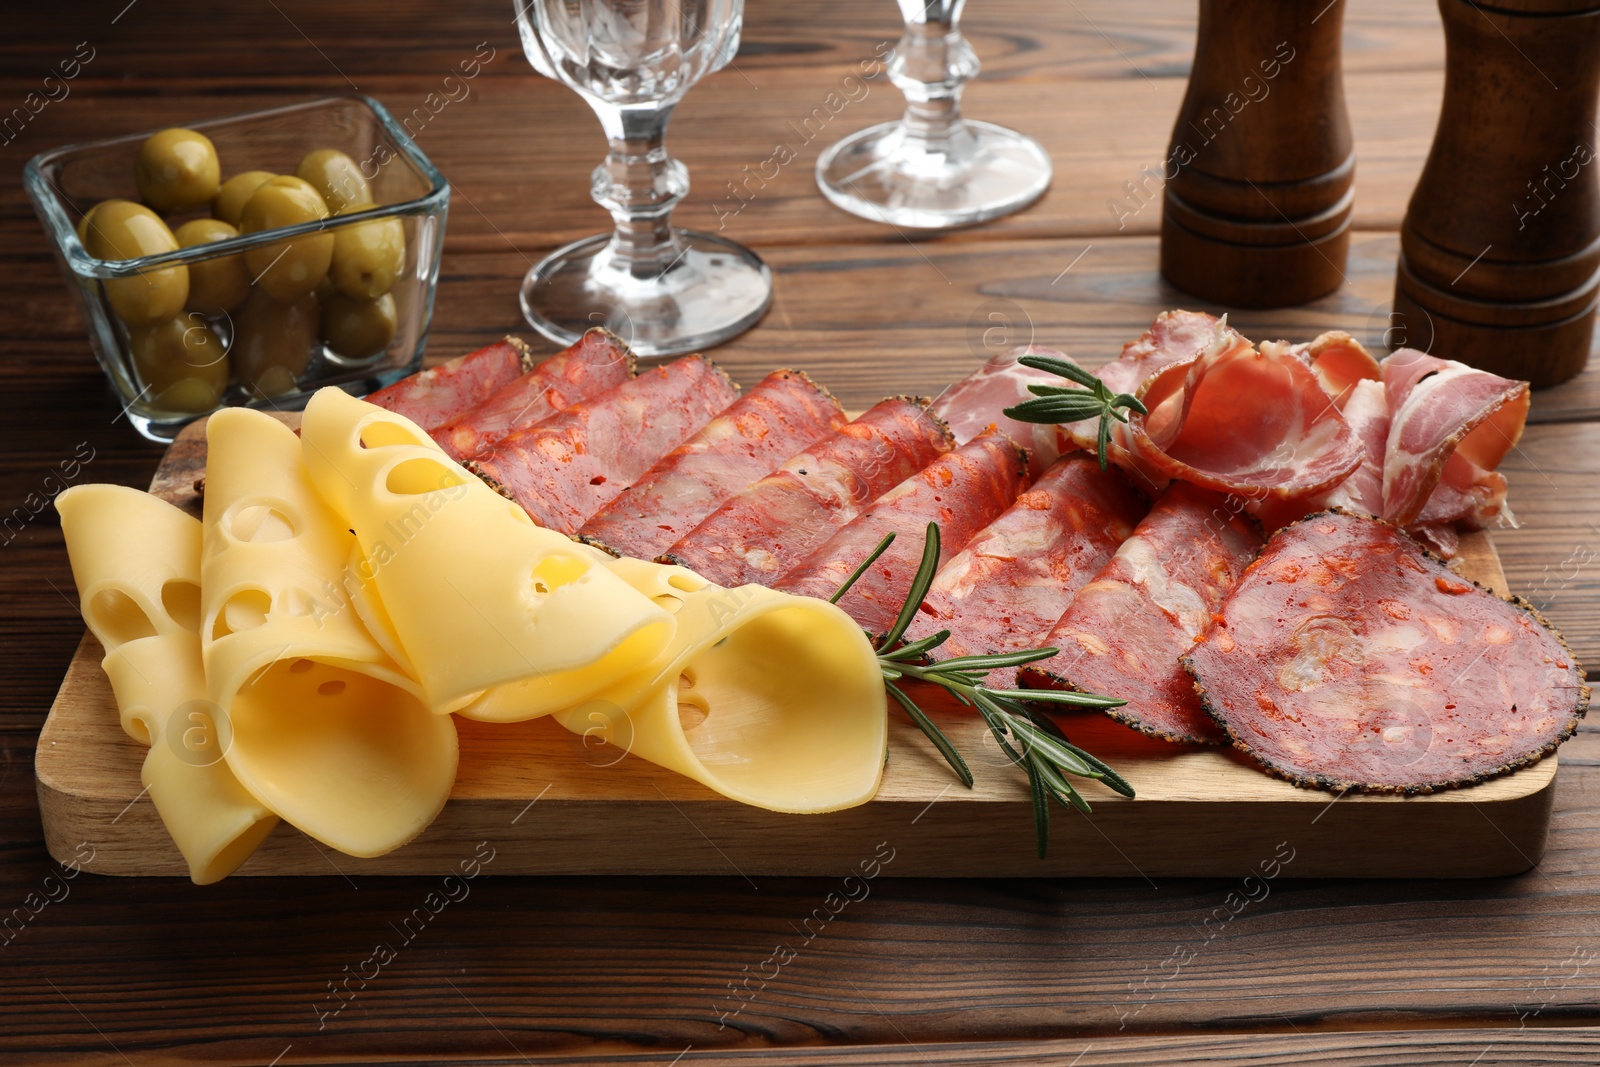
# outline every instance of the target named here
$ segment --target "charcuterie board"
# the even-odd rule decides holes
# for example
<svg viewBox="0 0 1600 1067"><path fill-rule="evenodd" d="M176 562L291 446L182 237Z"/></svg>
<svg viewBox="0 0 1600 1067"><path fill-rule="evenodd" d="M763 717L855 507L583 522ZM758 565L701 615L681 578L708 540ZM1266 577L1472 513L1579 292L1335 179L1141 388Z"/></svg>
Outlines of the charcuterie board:
<svg viewBox="0 0 1600 1067"><path fill-rule="evenodd" d="M934 705L930 710L972 766L977 785L964 789L915 726L891 712L890 756L878 796L864 806L826 815L784 815L741 805L622 751L573 734L548 719L503 726L459 720L461 759L454 791L443 812L416 841L381 858L361 860L333 852L283 824L237 872L241 875L447 874L484 842L494 849L493 873L774 876L843 874L873 857L892 875L925 877L1103 876L1107 877L1244 876L1271 860L1299 877L1487 877L1525 870L1538 862L1545 848L1557 766L1555 758L1473 788L1423 797L1345 796L1300 788L1268 776L1230 750L1156 742L1091 712L1062 719L1071 738L1117 767L1138 791L1134 801L1085 783L1094 815L1055 811L1048 858L1035 857L1032 807L1025 778L993 743L981 722L958 707ZM55 857L101 874L183 876L188 870L139 785L144 749L122 733L94 637L84 637L39 737L36 771L47 846ZM171 447L151 491L198 515L196 480L204 473L204 423L189 427ZM1462 538L1460 572L1502 593L1506 582L1487 533Z"/></svg>

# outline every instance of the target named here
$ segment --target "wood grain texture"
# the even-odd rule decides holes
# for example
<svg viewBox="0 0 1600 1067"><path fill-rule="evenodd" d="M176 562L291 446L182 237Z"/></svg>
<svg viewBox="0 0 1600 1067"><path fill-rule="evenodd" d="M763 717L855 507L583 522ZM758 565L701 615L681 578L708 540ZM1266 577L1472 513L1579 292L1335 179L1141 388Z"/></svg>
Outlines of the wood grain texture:
<svg viewBox="0 0 1600 1067"><path fill-rule="evenodd" d="M180 879L78 878L0 948L0 1058L16 1063L605 1062L875 1062L1235 1063L1468 1064L1591 1062L1599 1016L1600 725L1589 724L1563 751L1547 854L1533 872L1485 881L1328 882L1285 875L1207 943L1197 930L1241 883L1231 880L883 879L803 945L794 929L841 884L837 878L485 878L439 915L335 1017L327 984L358 968L438 881L404 878L240 879L202 890ZM0 154L12 161L0 176L0 504L9 515L85 440L96 450L83 478L146 486L162 453L129 433L96 367L18 180L26 156L64 142L328 94L359 89L408 114L482 40L499 50L465 100L440 112L418 140L458 185L430 358L456 354L522 326L512 282L546 248L604 225L583 180L604 147L581 102L526 70L499 0L440 8L420 2L209 6L186 0L94 0L9 10L0 52L0 102L10 109L87 36L98 58ZM973 116L1011 123L1044 140L1056 162L1056 187L1029 213L921 247L960 287L947 286L905 241L829 209L809 184L815 144L728 225L778 267L781 305L762 327L715 356L742 377L780 362L803 362L855 405L894 389L940 387L974 363L966 323L985 300L1010 299L1044 325L1039 341L1107 357L1163 307L1185 302L1156 281L1153 207L1116 229L1106 202L1160 157L1188 74L1196 12L1189 0L1077 0L1060 6L984 0L963 21L986 68L969 95ZM689 94L669 142L693 170L685 221L715 227L714 197L781 123L803 114L896 27L893 5L826 0L787 6L753 0L737 68ZM41 508L0 549L0 921L61 882L44 846L32 772L36 734L83 632L54 514ZM1600 584L1596 584L1600 379L1594 370L1538 396L1511 493L1525 526L1495 533L1513 588L1539 599L1600 666ZM1343 51L1357 161L1356 227L1394 230L1429 147L1442 90L1443 31L1429 0L1348 0ZM1382 334L1398 246L1391 231L1355 233L1344 289L1307 307L1234 318L1255 335L1308 336L1330 326ZM731 992L786 940L801 952L753 998ZM852 130L895 109L887 86L876 86L833 123ZM1087 244L1095 248L1052 288L1051 283ZM1198 954L1173 974L1178 945Z"/></svg>

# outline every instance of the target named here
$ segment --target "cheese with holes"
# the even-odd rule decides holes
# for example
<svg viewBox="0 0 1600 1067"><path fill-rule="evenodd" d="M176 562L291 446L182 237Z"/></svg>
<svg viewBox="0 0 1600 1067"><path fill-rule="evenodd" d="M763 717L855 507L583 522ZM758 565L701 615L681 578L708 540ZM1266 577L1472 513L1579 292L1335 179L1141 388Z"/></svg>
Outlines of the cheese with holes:
<svg viewBox="0 0 1600 1067"><path fill-rule="evenodd" d="M404 418L329 387L318 392L307 406L302 427L303 454L314 484L360 545L355 575L371 593L361 595L370 616L381 610L387 629L431 707L501 721L535 717L581 702L642 662L654 661L673 639L673 615L603 566L604 555L532 523L523 512L450 459L423 431Z"/></svg>
<svg viewBox="0 0 1600 1067"><path fill-rule="evenodd" d="M102 665L110 681L125 732L150 748L142 766L141 781L197 884L210 884L235 871L279 822L276 817L240 785L221 756L216 720L208 701L199 648L201 524L171 505L144 492L116 485L83 485L63 491L55 500L86 623L106 652Z"/></svg>
<svg viewBox="0 0 1600 1067"><path fill-rule="evenodd" d="M624 558L609 561L610 570L672 613L677 629L671 644L644 667L594 697L556 715L566 728L687 776L733 800L779 812L821 813L863 804L877 792L887 747L886 697L876 655L861 628L838 607L821 600L782 593L761 586L719 587L685 568Z"/></svg>
<svg viewBox="0 0 1600 1067"><path fill-rule="evenodd" d="M312 486L295 433L268 415L246 409L224 409L208 422L208 456L202 572L202 652L210 699L223 713L226 760L244 787L303 832L345 853L365 857L381 855L406 843L430 823L447 799L457 771L457 740L453 719L433 714L416 683L381 649L352 605L345 578L353 537Z"/></svg>

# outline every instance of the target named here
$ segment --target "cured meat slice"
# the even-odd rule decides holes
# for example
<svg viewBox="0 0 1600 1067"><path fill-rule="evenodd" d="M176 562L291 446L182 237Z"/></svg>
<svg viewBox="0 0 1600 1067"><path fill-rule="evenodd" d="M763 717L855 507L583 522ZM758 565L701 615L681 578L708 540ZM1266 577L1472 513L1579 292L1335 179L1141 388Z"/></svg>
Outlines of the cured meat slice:
<svg viewBox="0 0 1600 1067"><path fill-rule="evenodd" d="M1423 518L1435 489L1446 480L1447 490L1425 522L1461 517L1480 524L1498 512L1504 501L1504 482L1493 470L1520 439L1530 405L1529 383L1511 380L1409 349L1398 349L1382 363L1382 372L1392 419L1384 460L1384 518L1402 526Z"/></svg>
<svg viewBox="0 0 1600 1067"><path fill-rule="evenodd" d="M1150 414L1131 414L1126 433L1136 459L1167 476L1221 492L1252 498L1292 499L1332 489L1360 466L1365 449L1306 363L1275 345L1259 351L1229 326L1219 325L1214 341L1200 357L1188 363L1175 363L1144 382L1139 394Z"/></svg>
<svg viewBox="0 0 1600 1067"><path fill-rule="evenodd" d="M1178 659L1194 645L1262 542L1250 519L1219 495L1179 481L1164 493L1105 567L1081 591L1041 644L1061 649L1056 657L1021 668L1019 682L1034 688L1070 688L1124 698L1129 703L1106 713L1140 732L1177 742L1216 742L1223 735L1205 713Z"/></svg>
<svg viewBox="0 0 1600 1067"><path fill-rule="evenodd" d="M459 416L430 433L443 449L458 461L473 457L510 433L542 423L569 406L592 397L629 379L635 372L635 359L617 338L602 329L591 329L570 347L540 362L532 370L509 382Z"/></svg>
<svg viewBox="0 0 1600 1067"><path fill-rule="evenodd" d="M1311 368L1328 397L1343 411L1355 386L1362 381L1381 381L1380 365L1367 349L1344 331L1329 331L1308 343L1290 346L1290 350ZM1268 346L1264 344L1260 347L1265 351Z"/></svg>
<svg viewBox="0 0 1600 1067"><path fill-rule="evenodd" d="M1207 709L1237 745L1272 772L1298 784L1342 791L1417 793L1468 785L1536 762L1574 732L1590 698L1581 668L1559 636L1528 603L1499 597L1461 578L1390 523L1332 511L1309 518L1277 533L1229 596L1205 638L1184 659Z"/></svg>
<svg viewBox="0 0 1600 1067"><path fill-rule="evenodd" d="M538 525L571 535L663 455L678 446L738 396L737 388L719 368L701 356L689 356L651 369L587 401L571 407L541 425L511 434L465 465L497 490L520 505Z"/></svg>
<svg viewBox="0 0 1600 1067"><path fill-rule="evenodd" d="M1247 507L1269 533L1315 512L1337 506L1379 517L1383 508L1383 459L1390 422L1385 390L1381 381L1361 378L1349 386L1340 403L1342 414L1364 448L1361 464L1338 485L1322 493L1286 500L1271 499L1252 500Z"/></svg>
<svg viewBox="0 0 1600 1067"><path fill-rule="evenodd" d="M896 540L839 602L840 606L868 631L878 633L888 630L900 611L921 557L926 525L933 520L941 525L941 565L1014 502L1027 483L1027 456L1007 435L991 429L965 445L941 457L890 490L781 577L773 587L792 593L828 599L889 532L897 533Z"/></svg>
<svg viewBox="0 0 1600 1067"><path fill-rule="evenodd" d="M1148 503L1116 468L1101 471L1095 458L1080 452L1061 457L1010 506L941 568L906 636L913 641L949 628L951 636L932 653L937 658L1010 652L1039 646L1081 588L1101 570L1148 510Z"/></svg>
<svg viewBox="0 0 1600 1067"><path fill-rule="evenodd" d="M500 388L533 368L533 358L522 340L508 336L499 342L412 375L367 396L367 401L408 418L430 434L488 398Z"/></svg>
<svg viewBox="0 0 1600 1067"><path fill-rule="evenodd" d="M934 402L933 411L947 423L958 444L968 443L993 424L1029 450L1032 466L1041 470L1055 461L1062 453L1076 447L1063 426L1020 422L1004 415L1002 410L1033 398L1027 387L1031 384L1059 386L1064 382L1058 375L1024 366L1017 361L1024 355L1041 355L1067 360L1064 353L1047 348L1029 345L992 358L982 367L946 390Z"/></svg>
<svg viewBox="0 0 1600 1067"><path fill-rule="evenodd" d="M924 401L902 398L884 400L834 434L784 462L777 470L733 496L658 558L687 567L720 585L770 584L881 495L952 448L952 437L942 421L928 412Z"/></svg>
<svg viewBox="0 0 1600 1067"><path fill-rule="evenodd" d="M843 428L848 421L835 399L801 372L781 369L769 375L659 462L584 525L579 539L616 554L652 559L696 526L725 501L813 443Z"/></svg>

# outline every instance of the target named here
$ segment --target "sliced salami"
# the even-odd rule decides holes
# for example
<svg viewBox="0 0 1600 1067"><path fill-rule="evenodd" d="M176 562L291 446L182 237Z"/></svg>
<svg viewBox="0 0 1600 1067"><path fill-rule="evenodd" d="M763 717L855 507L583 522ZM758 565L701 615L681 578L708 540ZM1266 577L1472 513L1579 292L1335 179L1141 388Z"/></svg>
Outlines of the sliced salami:
<svg viewBox="0 0 1600 1067"><path fill-rule="evenodd" d="M938 658L1008 652L1038 647L1082 587L1103 568L1150 507L1115 467L1103 472L1094 458L1080 451L1061 458L940 569L906 637L912 641L948 628L952 636L933 653ZM996 671L995 684L1010 685L1009 680Z"/></svg>
<svg viewBox="0 0 1600 1067"><path fill-rule="evenodd" d="M366 397L369 402L406 417L430 433L487 399L500 388L531 369L534 361L525 344L517 338L508 336L501 341L407 377Z"/></svg>
<svg viewBox="0 0 1600 1067"><path fill-rule="evenodd" d="M465 465L522 508L541 526L571 535L661 457L687 440L692 434L738 397L738 390L721 370L701 356L689 356L651 369L583 403L572 406L541 425L509 435Z"/></svg>
<svg viewBox="0 0 1600 1067"><path fill-rule="evenodd" d="M1384 501L1382 517L1397 524L1464 518L1479 526L1499 512L1504 502L1504 479L1493 470L1520 439L1530 405L1529 383L1504 379L1483 371L1407 349L1399 349L1382 362L1382 371L1391 418L1383 469ZM1440 488L1438 502L1431 499Z"/></svg>
<svg viewBox="0 0 1600 1067"><path fill-rule="evenodd" d="M650 559L674 544L734 494L740 492L813 443L842 429L848 421L836 400L801 372L781 369L769 375L657 464L585 524L579 538L615 554Z"/></svg>
<svg viewBox="0 0 1600 1067"><path fill-rule="evenodd" d="M1207 636L1184 658L1207 709L1238 746L1269 770L1298 784L1335 790L1409 794L1470 785L1529 764L1547 755L1574 732L1590 698L1581 668L1557 633L1527 603L1499 597L1463 579L1391 524L1361 516L1333 512L1312 516L1277 533L1227 599Z"/></svg>
<svg viewBox="0 0 1600 1067"><path fill-rule="evenodd" d="M941 525L941 566L1014 502L1027 483L1027 454L999 430L990 430L940 458L890 490L781 577L773 586L788 592L827 599L871 553L887 533L896 532L896 540L839 602L840 606L868 631L878 633L888 630L900 610L922 554L923 536L930 520Z"/></svg>
<svg viewBox="0 0 1600 1067"><path fill-rule="evenodd" d="M1002 410L1033 398L1027 387L1031 384L1061 386L1062 379L1054 374L1024 366L1017 361L1023 355L1044 355L1059 359L1067 359L1063 352L1029 345L992 358L982 367L949 388L936 399L932 410L947 423L958 444L966 444L993 424L1029 450L1031 463L1035 469L1043 469L1064 452L1076 447L1063 426L1019 422L1004 415Z"/></svg>
<svg viewBox="0 0 1600 1067"><path fill-rule="evenodd" d="M729 587L751 583L769 585L878 497L953 447L944 422L927 412L924 401L893 397L879 403L836 433L811 446L727 501L658 558L690 568L715 583Z"/></svg>
<svg viewBox="0 0 1600 1067"><path fill-rule="evenodd" d="M591 329L572 346L546 359L529 371L500 387L492 395L431 433L440 446L456 460L470 459L510 433L542 423L572 405L595 396L633 377L636 361L618 339L602 329Z"/></svg>
<svg viewBox="0 0 1600 1067"><path fill-rule="evenodd" d="M1253 522L1221 495L1178 481L1166 491L1106 565L1081 591L1041 644L1061 649L1056 657L1022 668L1020 683L1037 688L1070 688L1124 698L1128 703L1107 713L1140 732L1177 742L1216 742L1223 737L1204 712L1178 657L1189 651L1262 543Z"/></svg>

